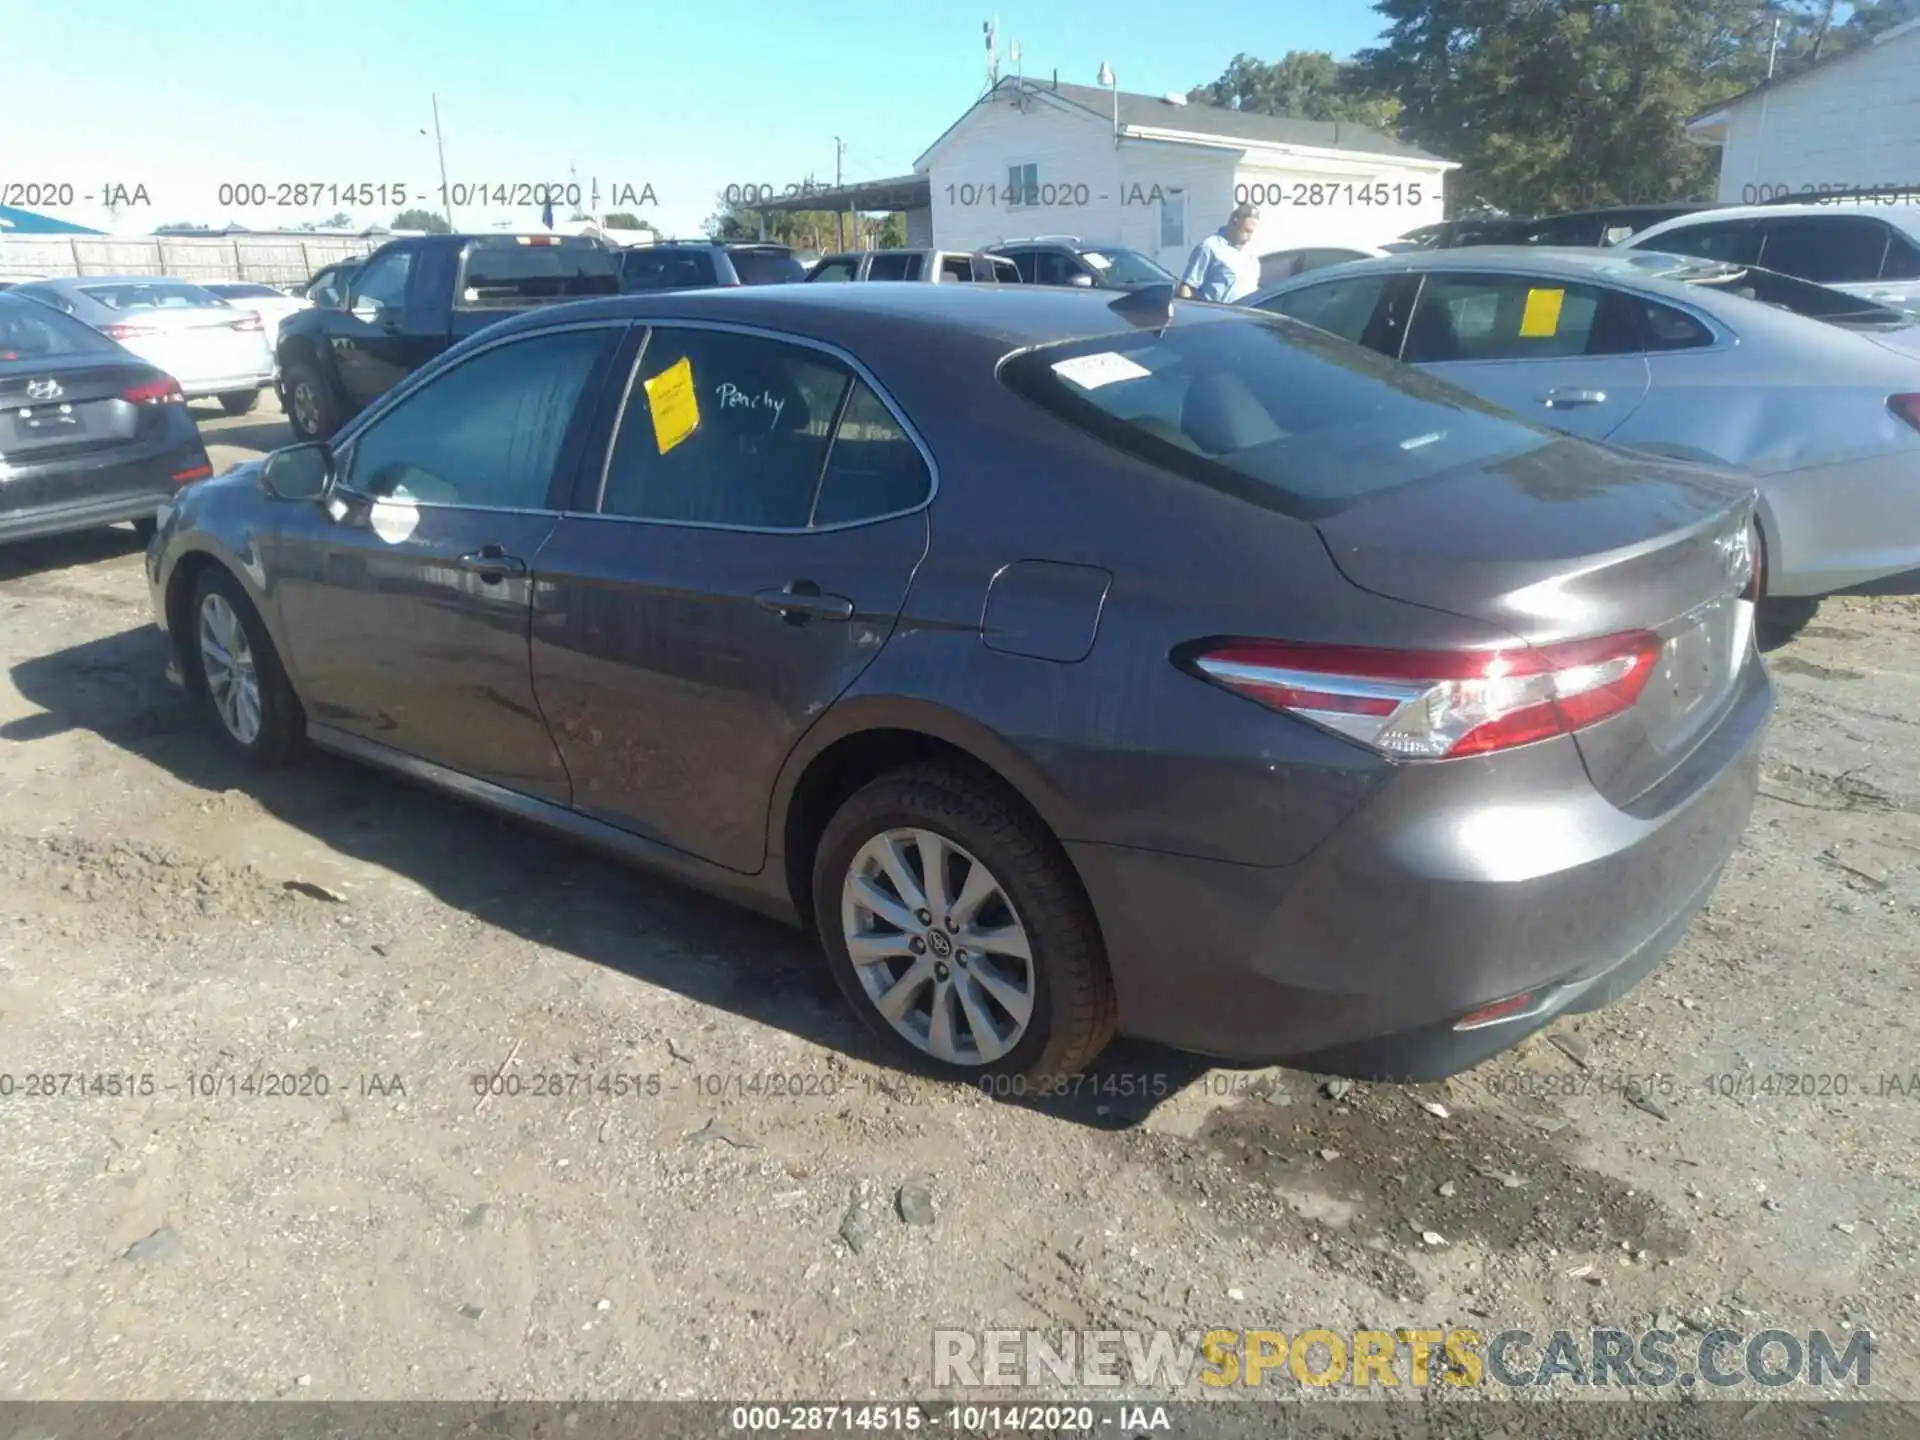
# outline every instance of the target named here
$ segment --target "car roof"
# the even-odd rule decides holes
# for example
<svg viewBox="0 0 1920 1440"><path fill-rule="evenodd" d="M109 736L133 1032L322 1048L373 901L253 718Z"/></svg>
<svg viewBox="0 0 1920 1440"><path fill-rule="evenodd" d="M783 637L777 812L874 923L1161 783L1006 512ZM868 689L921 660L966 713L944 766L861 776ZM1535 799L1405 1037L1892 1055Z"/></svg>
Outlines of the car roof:
<svg viewBox="0 0 1920 1440"><path fill-rule="evenodd" d="M892 348L919 348L934 356L949 339L985 341L1000 354L1035 345L1130 332L1130 320L1113 310L1113 292L1046 286L884 285L770 285L707 290L653 291L585 300L525 313L496 323L483 332L493 336L588 318L708 321L756 326L851 348L884 337ZM1174 316L1174 325L1263 319L1235 307L1180 301Z"/></svg>
<svg viewBox="0 0 1920 1440"><path fill-rule="evenodd" d="M1667 219L1636 234L1627 243L1637 243L1650 233L1689 228L1698 224L1728 220L1774 218L1797 216L1832 216L1858 213L1879 216L1911 234L1920 236L1920 204L1882 204L1871 201L1858 202L1829 201L1825 203L1788 203L1757 205L1726 205Z"/></svg>

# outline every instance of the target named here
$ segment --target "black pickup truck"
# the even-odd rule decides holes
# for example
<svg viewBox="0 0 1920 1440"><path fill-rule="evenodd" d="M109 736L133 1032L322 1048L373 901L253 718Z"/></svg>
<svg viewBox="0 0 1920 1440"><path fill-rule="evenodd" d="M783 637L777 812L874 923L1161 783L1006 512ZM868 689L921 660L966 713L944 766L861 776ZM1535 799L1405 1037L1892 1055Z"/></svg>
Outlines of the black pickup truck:
<svg viewBox="0 0 1920 1440"><path fill-rule="evenodd" d="M534 307L620 292L619 254L595 239L568 236L495 234L409 237L384 244L355 269L338 304L319 304L288 317L279 331L277 388L282 408L300 440L322 440L410 373L461 340L499 319Z"/></svg>

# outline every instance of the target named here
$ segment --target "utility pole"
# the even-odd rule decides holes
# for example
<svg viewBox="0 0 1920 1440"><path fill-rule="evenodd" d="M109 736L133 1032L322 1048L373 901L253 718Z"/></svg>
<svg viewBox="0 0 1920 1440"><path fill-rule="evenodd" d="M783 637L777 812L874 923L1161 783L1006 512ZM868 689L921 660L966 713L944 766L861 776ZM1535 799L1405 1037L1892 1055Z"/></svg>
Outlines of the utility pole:
<svg viewBox="0 0 1920 1440"><path fill-rule="evenodd" d="M442 188L443 208L450 230L458 230L453 221L450 188L448 184L443 142L437 106L437 92L431 95L434 123L434 129Z"/></svg>
<svg viewBox="0 0 1920 1440"><path fill-rule="evenodd" d="M843 163L845 143L841 137L834 137L836 148L835 189L839 189L843 182ZM841 213L836 210L836 248L842 251L846 250L845 226Z"/></svg>

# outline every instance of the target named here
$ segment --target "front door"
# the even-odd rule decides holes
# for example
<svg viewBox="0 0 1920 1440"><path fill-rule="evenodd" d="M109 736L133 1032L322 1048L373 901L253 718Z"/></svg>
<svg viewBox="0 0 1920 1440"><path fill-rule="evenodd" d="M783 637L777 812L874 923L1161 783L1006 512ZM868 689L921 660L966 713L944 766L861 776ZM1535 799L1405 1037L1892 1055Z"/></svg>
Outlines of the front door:
<svg viewBox="0 0 1920 1440"><path fill-rule="evenodd" d="M410 372L406 332L407 294L420 253L411 247L384 249L351 279L346 309L331 313L323 323L343 389L354 407L363 409Z"/></svg>
<svg viewBox="0 0 1920 1440"><path fill-rule="evenodd" d="M354 432L339 447L340 482L334 503L284 533L268 562L290 661L309 701L312 720L535 797L565 805L572 790L534 697L527 661L533 565L559 518L553 491L569 481L607 357L625 326L602 325L541 332L477 352Z"/></svg>
<svg viewBox="0 0 1920 1440"><path fill-rule="evenodd" d="M929 464L900 419L848 365L827 351L759 336L675 326L652 331L633 375L603 486L560 522L535 565L533 685L574 782L574 806L588 815L724 866L752 874L764 864L768 805L777 774L799 739L874 658L890 634L928 540Z"/></svg>
<svg viewBox="0 0 1920 1440"><path fill-rule="evenodd" d="M1524 275L1443 271L1427 273L1409 319L1400 357L1512 411L1522 418L1590 439L1602 439L1619 427L1642 402L1651 382L1639 323L1630 298L1609 288Z"/></svg>

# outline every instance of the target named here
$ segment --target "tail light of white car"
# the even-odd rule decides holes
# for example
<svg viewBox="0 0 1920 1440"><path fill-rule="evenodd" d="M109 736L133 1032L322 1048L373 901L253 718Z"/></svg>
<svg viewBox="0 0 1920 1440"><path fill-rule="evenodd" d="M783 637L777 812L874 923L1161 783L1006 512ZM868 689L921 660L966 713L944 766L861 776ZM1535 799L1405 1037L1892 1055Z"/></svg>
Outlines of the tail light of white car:
<svg viewBox="0 0 1920 1440"><path fill-rule="evenodd" d="M131 339L162 334L160 327L149 325L126 323L111 323L100 327L102 333L119 343Z"/></svg>
<svg viewBox="0 0 1920 1440"><path fill-rule="evenodd" d="M258 313L254 312L247 312L242 317L231 322L230 328L236 331L247 332L261 332L265 329Z"/></svg>
<svg viewBox="0 0 1920 1440"><path fill-rule="evenodd" d="M1916 430L1920 430L1920 393L1906 393L1891 395L1887 402L1889 410Z"/></svg>
<svg viewBox="0 0 1920 1440"><path fill-rule="evenodd" d="M1634 631L1594 639L1491 651L1407 650L1319 645L1265 640L1233 640L1205 648L1187 659L1187 666L1215 684L1269 708L1298 716L1356 741L1392 759L1447 759L1487 754L1586 729L1634 706L1661 656L1663 641L1651 631Z"/></svg>

